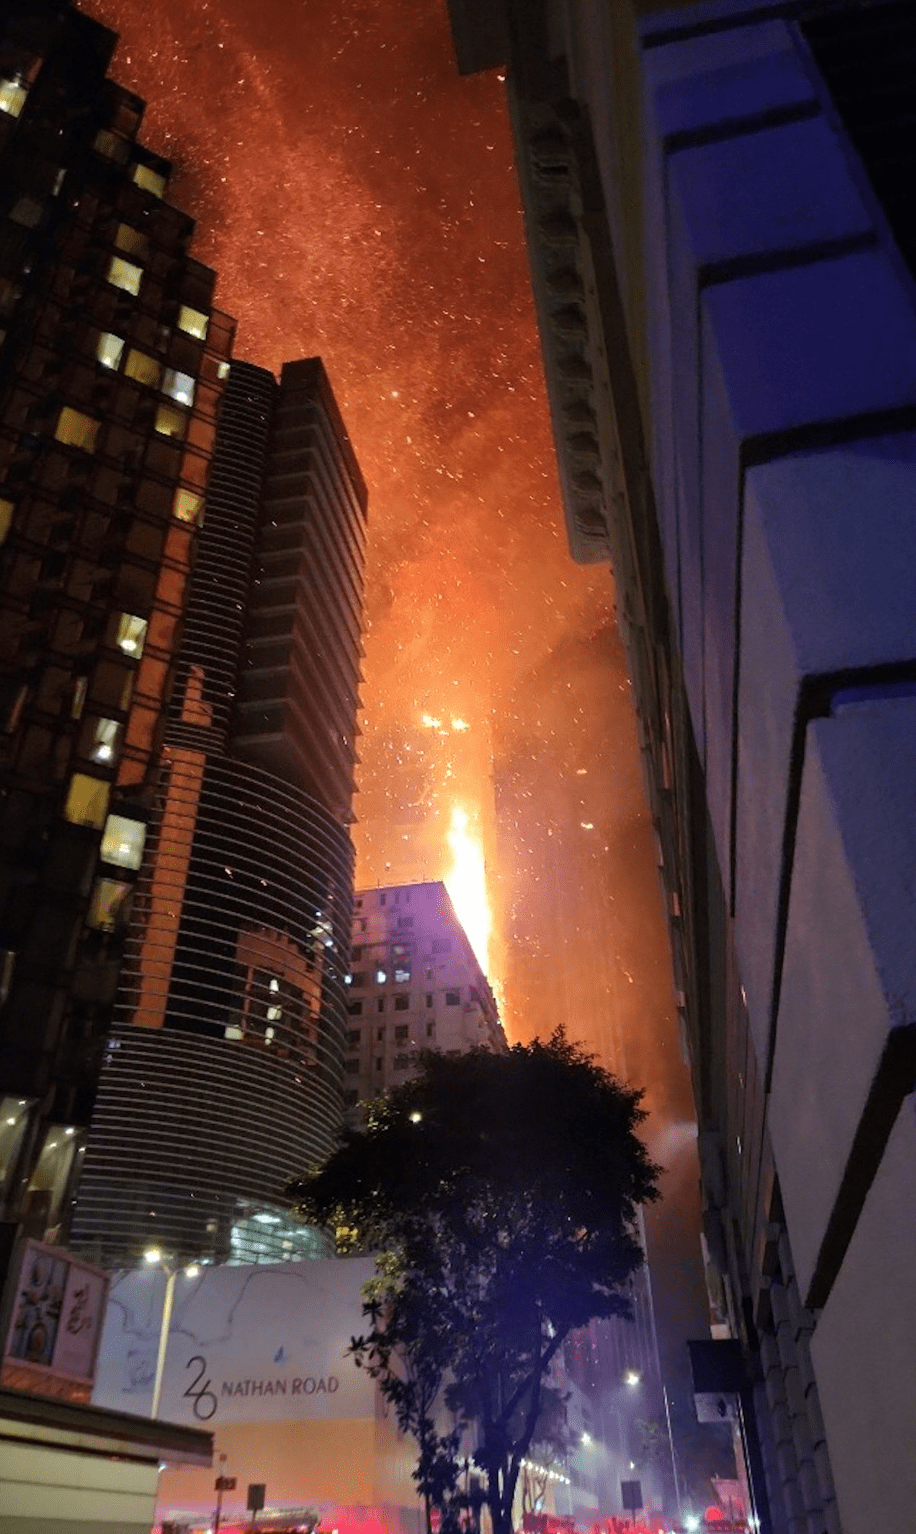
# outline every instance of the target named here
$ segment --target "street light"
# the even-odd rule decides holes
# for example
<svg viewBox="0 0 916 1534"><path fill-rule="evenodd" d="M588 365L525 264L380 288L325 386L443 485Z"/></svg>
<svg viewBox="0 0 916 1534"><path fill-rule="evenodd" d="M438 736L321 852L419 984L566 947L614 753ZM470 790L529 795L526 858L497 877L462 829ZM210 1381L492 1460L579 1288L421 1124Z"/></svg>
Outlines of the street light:
<svg viewBox="0 0 916 1534"><path fill-rule="evenodd" d="M624 1382L629 1388L634 1388L640 1384L641 1378L640 1372L634 1369L628 1369L624 1376Z"/></svg>
<svg viewBox="0 0 916 1534"><path fill-rule="evenodd" d="M173 1266L168 1256L161 1249L153 1247L144 1252L144 1260L148 1265L160 1267L166 1276L166 1283L159 1337L151 1407L151 1418L158 1417L173 1304L175 1283L181 1268ZM199 1274L200 1266L193 1263L183 1269L186 1277L193 1278Z"/></svg>

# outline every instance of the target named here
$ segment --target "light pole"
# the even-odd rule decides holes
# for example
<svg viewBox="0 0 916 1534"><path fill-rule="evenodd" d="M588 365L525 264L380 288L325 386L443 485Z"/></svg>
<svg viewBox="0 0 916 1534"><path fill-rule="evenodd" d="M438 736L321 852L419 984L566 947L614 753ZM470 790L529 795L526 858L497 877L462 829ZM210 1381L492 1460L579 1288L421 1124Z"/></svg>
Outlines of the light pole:
<svg viewBox="0 0 916 1534"><path fill-rule="evenodd" d="M169 1257L157 1248L150 1248L144 1254L144 1261L151 1266L159 1267L165 1274L166 1282L159 1336L150 1415L153 1419L158 1417L174 1296L175 1285L180 1268L173 1265ZM194 1277L200 1272L198 1264L193 1264L184 1269L186 1277Z"/></svg>
<svg viewBox="0 0 916 1534"><path fill-rule="evenodd" d="M671 1459L676 1501L679 1520L682 1519L682 1501L673 1438L669 1402L666 1387L663 1382L662 1387L670 1454Z"/></svg>

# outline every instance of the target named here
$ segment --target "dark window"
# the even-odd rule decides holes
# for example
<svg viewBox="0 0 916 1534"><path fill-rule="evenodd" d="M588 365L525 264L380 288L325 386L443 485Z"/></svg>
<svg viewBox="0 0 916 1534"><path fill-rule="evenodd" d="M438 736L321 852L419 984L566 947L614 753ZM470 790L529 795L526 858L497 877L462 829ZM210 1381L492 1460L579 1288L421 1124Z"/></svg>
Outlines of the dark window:
<svg viewBox="0 0 916 1534"><path fill-rule="evenodd" d="M361 1030L357 1029L349 1031L347 1037L348 1047L353 1048L359 1045L361 1038Z"/></svg>
<svg viewBox="0 0 916 1534"><path fill-rule="evenodd" d="M409 1066L409 1058L407 1054L397 1054L394 1058L394 1070L406 1070Z"/></svg>
<svg viewBox="0 0 916 1534"><path fill-rule="evenodd" d="M460 1005L461 999L461 995L460 991L446 991L445 996L446 1005L451 1006Z"/></svg>
<svg viewBox="0 0 916 1534"><path fill-rule="evenodd" d="M358 1092L355 1090L351 1090L344 1093L344 1103L345 1107L352 1107L356 1105L359 1099Z"/></svg>
<svg viewBox="0 0 916 1534"><path fill-rule="evenodd" d="M379 1027L376 1031L376 1040L380 1042L384 1041L385 1035L385 1027Z"/></svg>
<svg viewBox="0 0 916 1534"><path fill-rule="evenodd" d="M396 1042L406 1042L409 1037L409 1025L399 1025L394 1029L394 1034Z"/></svg>
<svg viewBox="0 0 916 1534"><path fill-rule="evenodd" d="M443 938L433 940L432 951L434 955L441 955L450 953L452 948L451 939Z"/></svg>
<svg viewBox="0 0 916 1534"><path fill-rule="evenodd" d="M350 985L358 988L364 986L366 982L365 972L354 972L351 974Z"/></svg>
<svg viewBox="0 0 916 1534"><path fill-rule="evenodd" d="M426 1027L426 1034L427 1038L433 1038L435 1034L435 1023L432 1021L428 1021Z"/></svg>
<svg viewBox="0 0 916 1534"><path fill-rule="evenodd" d="M432 993L427 993L425 997L425 1004L427 1009L431 1009L433 1007L433 1003L434 999Z"/></svg>
<svg viewBox="0 0 916 1534"><path fill-rule="evenodd" d="M377 1000L377 1012L382 1014L385 1010L385 998L383 997Z"/></svg>
<svg viewBox="0 0 916 1534"><path fill-rule="evenodd" d="M385 907L387 898L385 893L383 891L380 895L379 903L381 907Z"/></svg>
<svg viewBox="0 0 916 1534"><path fill-rule="evenodd" d="M352 1059L345 1060L345 1072L348 1074L357 1074L359 1070L359 1064L358 1060Z"/></svg>
<svg viewBox="0 0 916 1534"><path fill-rule="evenodd" d="M363 949L361 945L353 945L351 951L351 959L356 961L362 958Z"/></svg>
<svg viewBox="0 0 916 1534"><path fill-rule="evenodd" d="M397 926L399 930L412 930L414 922L412 917L403 917L398 919Z"/></svg>
<svg viewBox="0 0 916 1534"><path fill-rule="evenodd" d="M394 999L394 1011L400 1011L409 1010L410 1000L409 995L396 995Z"/></svg>
<svg viewBox="0 0 916 1534"><path fill-rule="evenodd" d="M376 1057L375 1062L375 1068L376 1072L381 1072L383 1069L383 1059L380 1057Z"/></svg>
<svg viewBox="0 0 916 1534"><path fill-rule="evenodd" d="M363 898L361 897L356 900L355 904L355 908L361 911L363 907Z"/></svg>
<svg viewBox="0 0 916 1534"><path fill-rule="evenodd" d="M358 999L349 1003L347 1010L349 1016L358 1016L362 1014L363 1008L363 1003L362 999Z"/></svg>

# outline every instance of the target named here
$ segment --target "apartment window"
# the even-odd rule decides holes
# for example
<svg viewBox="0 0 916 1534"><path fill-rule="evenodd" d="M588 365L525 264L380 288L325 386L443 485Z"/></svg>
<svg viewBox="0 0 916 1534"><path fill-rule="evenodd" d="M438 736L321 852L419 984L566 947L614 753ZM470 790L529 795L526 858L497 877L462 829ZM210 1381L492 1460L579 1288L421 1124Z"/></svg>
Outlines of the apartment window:
<svg viewBox="0 0 916 1534"><path fill-rule="evenodd" d="M376 1072L381 1073L383 1069L383 1059L380 1057L376 1057L374 1062L375 1070Z"/></svg>
<svg viewBox="0 0 916 1534"><path fill-rule="evenodd" d="M451 1006L460 1005L461 999L460 991L450 990L445 992L445 999L446 1005Z"/></svg>
<svg viewBox="0 0 916 1534"><path fill-rule="evenodd" d="M175 491L173 502L173 514L176 519L185 522L199 525L203 523L204 498L201 494L180 488Z"/></svg>
<svg viewBox="0 0 916 1534"><path fill-rule="evenodd" d="M110 792L110 785L100 779L83 774L72 775L64 808L65 818L72 823L100 828L104 825L107 817Z"/></svg>
<svg viewBox="0 0 916 1534"><path fill-rule="evenodd" d="M385 1038L385 1027L377 1027L376 1032L376 1042L383 1042Z"/></svg>
<svg viewBox="0 0 916 1534"><path fill-rule="evenodd" d="M353 1107L357 1105L358 1101L358 1092L355 1090L349 1090L344 1093L344 1103L345 1107Z"/></svg>
<svg viewBox="0 0 916 1534"><path fill-rule="evenodd" d="M361 1041L361 1029L349 1030L347 1037L348 1047L352 1049L358 1047Z"/></svg>
<svg viewBox="0 0 916 1534"><path fill-rule="evenodd" d="M184 439L186 424L186 417L183 411L172 405L161 403L157 408L154 424L155 430L162 435L179 439Z"/></svg>
<svg viewBox="0 0 916 1534"><path fill-rule="evenodd" d="M392 954L396 957L402 957L409 956L411 950L409 945L401 943L396 943L392 945Z"/></svg>
<svg viewBox="0 0 916 1534"><path fill-rule="evenodd" d="M114 242L117 248L125 254L138 256L142 261L146 258L149 248L149 241L145 234L129 225L121 222L117 229Z"/></svg>
<svg viewBox="0 0 916 1534"><path fill-rule="evenodd" d="M131 614L122 613L117 616L114 644L125 654L139 658L143 651L148 627L148 620Z"/></svg>
<svg viewBox="0 0 916 1534"><path fill-rule="evenodd" d="M409 1056L405 1053L395 1054L393 1065L396 1071L408 1070L409 1066Z"/></svg>
<svg viewBox="0 0 916 1534"><path fill-rule="evenodd" d="M383 997L378 999L376 1005L376 1009L378 1013L385 1013L385 998Z"/></svg>
<svg viewBox="0 0 916 1534"><path fill-rule="evenodd" d="M376 982L379 984L383 984L387 982L387 971L383 968L380 967L376 969L375 976Z"/></svg>
<svg viewBox="0 0 916 1534"><path fill-rule="evenodd" d="M380 907L385 907L387 902L387 896L385 892L381 892L379 899L379 903Z"/></svg>
<svg viewBox="0 0 916 1534"><path fill-rule="evenodd" d="M70 407L64 407L60 412L55 433L56 440L66 445L78 447L88 452L95 452L96 441L100 426L100 422L87 415Z"/></svg>
<svg viewBox="0 0 916 1534"><path fill-rule="evenodd" d="M128 143L118 135L107 129L101 129L96 135L94 142L94 148L101 154L120 163L126 161L128 154Z"/></svg>
<svg viewBox="0 0 916 1534"><path fill-rule="evenodd" d="M87 721L83 731L82 744L82 753L99 763L105 765L109 764L114 760L121 733L121 724L116 720L105 718L95 718Z"/></svg>
<svg viewBox="0 0 916 1534"><path fill-rule="evenodd" d="M163 392L179 403L188 407L192 406L194 401L195 383L193 376L172 368L166 368L162 384Z"/></svg>
<svg viewBox="0 0 916 1534"><path fill-rule="evenodd" d="M96 349L96 357L98 362L115 371L120 365L125 343L123 338L113 333L100 333Z"/></svg>
<svg viewBox="0 0 916 1534"><path fill-rule="evenodd" d="M395 966L394 973L394 977L395 983L401 984L410 982L411 978L411 968L402 966Z"/></svg>
<svg viewBox="0 0 916 1534"><path fill-rule="evenodd" d="M184 304L180 309L177 323L179 328L189 335L202 340L206 338L209 321L208 315Z"/></svg>
<svg viewBox="0 0 916 1534"><path fill-rule="evenodd" d="M14 503L6 499L0 498L0 545L4 542L7 536L12 523L14 511Z"/></svg>
<svg viewBox="0 0 916 1534"><path fill-rule="evenodd" d="M440 955L449 954L452 949L452 944L450 939L441 939L433 939L432 949L433 955Z"/></svg>
<svg viewBox="0 0 916 1534"><path fill-rule="evenodd" d="M25 103L27 92L27 85L18 74L0 79L0 110L14 118L19 116Z"/></svg>
<svg viewBox="0 0 916 1534"><path fill-rule="evenodd" d="M113 931L125 924L128 916L130 898L133 886L126 882L102 878L96 880L87 917L87 925L98 930Z"/></svg>
<svg viewBox="0 0 916 1534"><path fill-rule="evenodd" d="M10 215L11 219L24 227L33 228L37 227L41 220L44 211L41 203L31 197L22 197L17 200L12 209Z"/></svg>
<svg viewBox="0 0 916 1534"><path fill-rule="evenodd" d="M349 1016L358 1016L362 1015L363 1009L363 1000L360 998L349 1003L347 1010Z"/></svg>
<svg viewBox="0 0 916 1534"><path fill-rule="evenodd" d="M409 1038L409 1025L399 1025L395 1027L394 1036L396 1042L406 1042Z"/></svg>
<svg viewBox="0 0 916 1534"><path fill-rule="evenodd" d="M426 1037L432 1039L435 1035L435 1023L432 1021L428 1021L426 1025Z"/></svg>
<svg viewBox="0 0 916 1534"><path fill-rule="evenodd" d="M111 257L107 273L107 280L114 286L133 295L138 295L143 275L142 268L120 257Z"/></svg>
<svg viewBox="0 0 916 1534"><path fill-rule="evenodd" d="M154 387L158 387L162 371L161 365L157 359L136 349L130 349L124 371L126 375L144 384Z"/></svg>
<svg viewBox="0 0 916 1534"><path fill-rule="evenodd" d="M166 187L166 177L144 164L136 163L133 168L132 179L136 185L158 197L163 197Z"/></svg>
<svg viewBox="0 0 916 1534"><path fill-rule="evenodd" d="M396 995L394 999L394 1011L400 1011L409 1010L410 1000L409 995L404 994L400 995Z"/></svg>
<svg viewBox="0 0 916 1534"><path fill-rule="evenodd" d="M358 1074L359 1070L359 1061L356 1059L349 1059L345 1061L344 1067L346 1074Z"/></svg>
<svg viewBox="0 0 916 1534"><path fill-rule="evenodd" d="M363 987L366 982L366 977L365 972L353 972L346 978L348 983L356 987Z"/></svg>
<svg viewBox="0 0 916 1534"><path fill-rule="evenodd" d="M362 958L363 952L363 945L353 945L351 948L351 958L354 960L358 960Z"/></svg>
<svg viewBox="0 0 916 1534"><path fill-rule="evenodd" d="M434 1000L432 993L427 993L425 997L425 1005L427 1009L432 1009Z"/></svg>
<svg viewBox="0 0 916 1534"><path fill-rule="evenodd" d="M144 823L122 816L114 814L107 817L101 845L101 857L104 862L136 870L140 867L144 847L146 827Z"/></svg>
<svg viewBox="0 0 916 1534"><path fill-rule="evenodd" d="M414 923L414 919L411 917L402 917L398 919L397 926L399 930L412 930Z"/></svg>

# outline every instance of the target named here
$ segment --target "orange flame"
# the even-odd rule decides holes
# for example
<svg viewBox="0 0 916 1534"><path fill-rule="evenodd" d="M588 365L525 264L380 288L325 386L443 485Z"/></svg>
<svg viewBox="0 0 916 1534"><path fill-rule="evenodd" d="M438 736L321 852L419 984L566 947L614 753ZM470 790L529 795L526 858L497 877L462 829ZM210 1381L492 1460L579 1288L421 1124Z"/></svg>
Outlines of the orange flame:
<svg viewBox="0 0 916 1534"><path fill-rule="evenodd" d="M483 972L487 976L492 918L487 896L485 861L481 844L468 832L469 816L463 808L455 807L452 811L450 828L447 837L452 854L452 866L444 881L457 916L463 927Z"/></svg>

